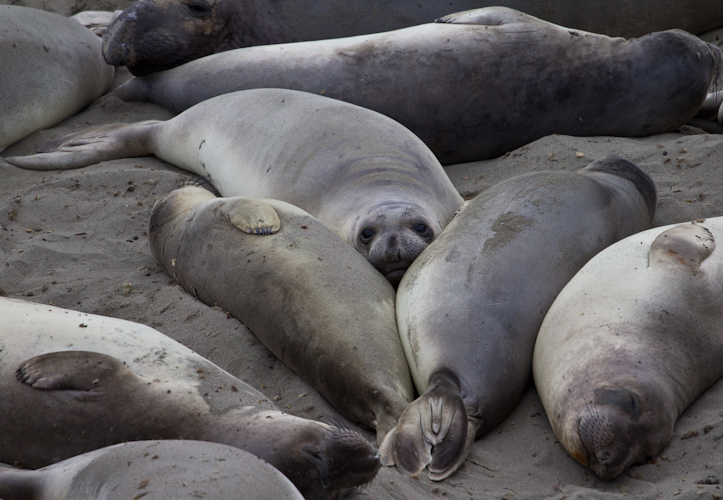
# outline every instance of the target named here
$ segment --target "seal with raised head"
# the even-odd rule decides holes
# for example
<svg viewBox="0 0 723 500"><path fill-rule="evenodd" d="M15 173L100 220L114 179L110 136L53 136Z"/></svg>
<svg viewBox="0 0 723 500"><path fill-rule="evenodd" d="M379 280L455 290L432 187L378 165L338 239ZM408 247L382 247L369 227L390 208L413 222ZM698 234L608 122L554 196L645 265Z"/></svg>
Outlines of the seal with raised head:
<svg viewBox="0 0 723 500"><path fill-rule="evenodd" d="M370 481L377 473L379 460L370 444L358 433L282 413L258 391L214 365L189 349L149 327L123 320L71 311L55 307L0 297L0 384L3 396L0 400L0 433L3 441L0 450L0 461L32 468L43 467L89 451L127 441L155 439L187 439L217 442L243 449L267 461L289 478L306 498L335 499L343 492Z"/></svg>
<svg viewBox="0 0 723 500"><path fill-rule="evenodd" d="M655 213L656 189L650 177L630 161L612 156L594 162L579 171L537 172L514 177L483 192L465 206L440 237L421 254L402 279L397 296L397 318L402 342L417 390L421 396L410 404L380 448L383 461L415 474L428 465L430 479L439 480L449 476L462 464L474 439L494 428L516 407L530 379L534 342L541 322L557 294L583 264L603 248L624 237L650 227Z"/></svg>
<svg viewBox="0 0 723 500"><path fill-rule="evenodd" d="M608 0L603 4L596 0L427 0L420 2L405 0L366 0L362 2L350 2L343 0L286 0L271 2L259 0L141 0L125 10L110 27L104 39L103 53L108 63L127 66L134 75L141 75L167 69L210 54L243 47L346 37L394 30L429 22L453 12L490 6L509 7L562 26L605 34L610 36L637 37L656 31L679 28L695 34L723 26L723 12L716 3L709 0Z"/></svg>
<svg viewBox="0 0 723 500"><path fill-rule="evenodd" d="M204 102L165 122L151 121L128 125L111 125L88 130L47 145L41 150L57 152L27 157L6 158L10 163L26 168L48 170L80 167L110 159L153 154L179 167L208 178L223 196L243 196L283 200L307 211L363 255L395 285L411 262L440 232L463 201L434 155L419 139L401 125L377 113L345 103L305 93L278 89L261 89L224 95Z"/></svg>
<svg viewBox="0 0 723 500"><path fill-rule="evenodd" d="M115 70L102 59L100 40L87 29L76 22L62 16L36 9L0 4L0 66L2 73L0 80L0 150L37 130L50 127L79 111L102 95L111 84Z"/></svg>
<svg viewBox="0 0 723 500"><path fill-rule="evenodd" d="M534 352L533 370L536 387L555 434L563 446L576 460L589 467L602 479L612 479L623 473L629 466L642 463L658 455L670 442L676 420L695 398L723 376L723 253L715 241L723 241L723 216L689 223L659 227L626 238L597 255L569 283L554 302L541 327Z"/></svg>
<svg viewBox="0 0 723 500"><path fill-rule="evenodd" d="M397 419L414 395L414 389L396 325L394 291L391 285L362 257L306 212L284 202L243 198L219 198L199 187L188 186L165 195L156 202L149 218L149 242L152 254L165 270L200 300L228 311L245 324L273 353L312 385L343 414L356 423L377 430L378 442L396 425Z"/></svg>
<svg viewBox="0 0 723 500"><path fill-rule="evenodd" d="M28 470L0 467L0 498L22 500L127 500L147 496L156 500L177 500L189 496L222 500L303 500L304 498L292 483L276 469L256 456L237 448L216 443L186 440L127 442L92 451L37 470Z"/></svg>
<svg viewBox="0 0 723 500"><path fill-rule="evenodd" d="M340 39L244 48L209 56L160 73L132 79L114 91L124 100L150 101L177 112L217 95L252 88L286 88L321 94L379 112L403 124L426 143L443 165L494 158L552 133L581 136L643 136L672 131L694 117L723 64L720 49L682 31L666 31L628 40L567 29L509 9L493 7L445 17L442 21L384 33Z"/></svg>

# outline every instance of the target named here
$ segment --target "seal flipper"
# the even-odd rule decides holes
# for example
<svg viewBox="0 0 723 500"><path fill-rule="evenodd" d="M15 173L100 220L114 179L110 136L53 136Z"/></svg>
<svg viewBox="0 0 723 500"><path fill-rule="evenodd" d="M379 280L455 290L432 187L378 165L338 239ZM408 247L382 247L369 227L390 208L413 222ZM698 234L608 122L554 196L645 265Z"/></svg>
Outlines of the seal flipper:
<svg viewBox="0 0 723 500"><path fill-rule="evenodd" d="M277 213L273 207L264 201L257 199L241 197L235 198L223 199L219 206L220 213L239 229L246 233L260 235L268 235L276 233L280 230L280 220Z"/></svg>
<svg viewBox="0 0 723 500"><path fill-rule="evenodd" d="M41 145L38 149L39 154L27 156L7 157L6 161L20 168L43 171L52 170L65 170L85 167L99 162L122 158L153 155L151 136L152 126L162 122L152 120L133 124L114 124L97 127L61 138Z"/></svg>
<svg viewBox="0 0 723 500"><path fill-rule="evenodd" d="M505 7L487 7L458 12L447 15L437 19L433 22L438 23L477 25L497 26L507 24L525 22L530 16L523 15L519 12Z"/></svg>
<svg viewBox="0 0 723 500"><path fill-rule="evenodd" d="M656 237L651 246L649 254L649 266L664 264L681 264L694 271L698 270L701 264L715 249L715 242L713 236L705 227L693 223L679 225L665 231Z"/></svg>
<svg viewBox="0 0 723 500"><path fill-rule="evenodd" d="M389 440L393 449L394 461L399 469L410 474L418 473L429 465L429 479L441 480L452 474L464 461L476 434L476 426L468 419L456 377L449 373L437 373L431 375L429 386L425 393L409 405L400 417L396 428L382 444L380 451L384 462L389 464Z"/></svg>
<svg viewBox="0 0 723 500"><path fill-rule="evenodd" d="M88 391L100 387L104 381L111 377L115 377L125 370L134 374L131 369L114 357L101 353L82 351L62 351L49 353L37 356L24 361L16 371L16 378L21 382L27 384L36 389L47 390L65 390Z"/></svg>

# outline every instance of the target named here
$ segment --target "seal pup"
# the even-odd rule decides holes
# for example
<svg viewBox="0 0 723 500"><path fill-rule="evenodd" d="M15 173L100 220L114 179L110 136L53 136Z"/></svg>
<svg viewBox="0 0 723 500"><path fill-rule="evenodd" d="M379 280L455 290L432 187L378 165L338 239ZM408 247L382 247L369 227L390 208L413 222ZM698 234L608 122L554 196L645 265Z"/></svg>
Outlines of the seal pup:
<svg viewBox="0 0 723 500"><path fill-rule="evenodd" d="M140 441L118 444L83 454L37 470L8 469L0 468L0 498L20 500L98 500L126 500L147 495L156 500L178 500L192 493L194 497L221 500L303 500L304 498L289 480L276 469L254 455L239 449L215 443L185 440L167 440L163 441Z"/></svg>
<svg viewBox="0 0 723 500"><path fill-rule="evenodd" d="M447 16L442 21L390 32L340 39L244 48L208 56L163 72L129 80L113 92L124 100L154 102L177 113L216 95L252 88L286 88L321 94L380 112L404 125L427 144L443 165L482 160L498 156L549 134L582 135L647 136L677 129L695 115L722 65L721 50L687 33L673 30L628 40L567 29L507 8L493 7Z"/></svg>
<svg viewBox="0 0 723 500"><path fill-rule="evenodd" d="M655 213L656 189L650 177L632 162L611 155L577 171L536 172L515 177L486 190L467 204L436 241L421 254L401 281L397 297L397 317L400 335L419 396L403 413L396 428L388 434L380 450L383 461L409 473L417 473L428 465L430 480L444 480L462 464L474 439L494 428L517 406L530 378L534 342L544 315L561 289L582 265L599 251L619 239L650 227Z"/></svg>
<svg viewBox="0 0 723 500"><path fill-rule="evenodd" d="M199 187L188 186L159 198L150 213L148 234L151 253L164 269L200 300L228 311L248 326L267 348L313 386L344 415L362 426L376 428L378 441L396 424L397 418L414 396L414 389L397 328L395 314L395 294L391 285L362 257L307 213L285 202L244 198L219 198Z"/></svg>
<svg viewBox="0 0 723 500"><path fill-rule="evenodd" d="M103 44L103 54L109 64L127 66L134 75L142 75L171 68L209 54L250 46L339 38L394 30L429 22L452 12L497 5L512 8L559 25L614 36L635 37L662 30L679 28L695 34L723 26L723 11L711 0L660 0L650 1L608 0L603 6L599 1L561 0L428 0L416 3L405 0L368 0L360 3L335 0L291 0L272 2L257 0L141 0L126 9L110 27Z"/></svg>
<svg viewBox="0 0 723 500"><path fill-rule="evenodd" d="M287 476L306 498L334 499L343 492L370 481L377 473L379 460L370 444L358 433L282 413L258 391L152 328L127 321L0 297L0 384L3 396L0 401L1 462L39 468L93 450L126 441L154 439L187 439L217 442L243 449L265 460Z"/></svg>
<svg viewBox="0 0 723 500"><path fill-rule="evenodd" d="M100 39L78 23L62 16L36 9L9 5L0 5L0 67L3 73L0 82L0 150L37 130L50 127L79 111L102 95L110 87L114 74L114 68L103 61Z"/></svg>
<svg viewBox="0 0 723 500"><path fill-rule="evenodd" d="M36 156L7 158L13 165L40 170L76 168L110 159L153 154L181 168L208 178L223 196L243 196L283 200L306 210L366 257L395 285L411 262L440 232L463 201L434 155L419 139L401 125L377 113L338 101L300 92L276 89L261 89L225 95L203 102L167 122L150 121L129 125L113 125L96 128L50 143L41 150L55 152Z"/></svg>
<svg viewBox="0 0 723 500"><path fill-rule="evenodd" d="M642 463L658 455L671 440L676 420L692 401L723 375L723 251L715 242L723 240L723 216L690 223L658 227L626 238L593 258L560 293L543 322L534 351L533 370L536 387L555 434L566 450L577 460L592 469L599 478L610 480L622 474L629 466Z"/></svg>

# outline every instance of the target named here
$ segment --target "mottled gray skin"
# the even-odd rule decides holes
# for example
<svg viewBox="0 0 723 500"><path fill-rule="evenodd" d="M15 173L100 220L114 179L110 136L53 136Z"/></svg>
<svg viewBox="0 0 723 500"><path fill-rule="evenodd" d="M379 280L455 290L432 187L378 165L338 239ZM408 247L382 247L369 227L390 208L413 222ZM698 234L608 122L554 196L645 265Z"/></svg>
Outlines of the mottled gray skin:
<svg viewBox="0 0 723 500"><path fill-rule="evenodd" d="M35 9L0 4L0 66L2 73L0 80L0 150L39 129L50 127L79 111L102 95L110 85L114 74L114 68L105 63L101 54L100 40L80 24L59 15Z"/></svg>
<svg viewBox="0 0 723 500"><path fill-rule="evenodd" d="M614 241L650 227L655 212L656 194L651 178L630 161L611 156L597 161L576 172L537 172L518 176L490 188L473 199L449 225L441 236L420 255L401 281L397 298L397 316L400 335L420 398L410 404L381 450L383 460L414 474L429 464L430 479L444 479L461 465L473 440L495 427L515 408L529 382L534 342L541 322L557 294L587 260Z"/></svg>
<svg viewBox="0 0 723 500"><path fill-rule="evenodd" d="M668 29L679 28L697 34L723 25L723 11L714 0L663 0L651 1L629 0L588 1L572 0L426 0L422 2L406 0L368 0L361 2L333 0L141 0L125 10L110 27L104 39L103 52L108 64L127 65L133 74L140 75L171 68L209 54L250 46L339 38L394 30L429 22L454 12L490 6L509 7L562 26L615 36L632 37Z"/></svg>
<svg viewBox="0 0 723 500"><path fill-rule="evenodd" d="M148 495L155 500L178 500L192 495L198 498L211 498L217 500L301 500L305 499L292 483L277 470L259 458L240 449L215 443L185 440L166 440L162 441L140 441L118 444L74 457L39 470L5 469L0 467L0 498L20 500L128 500Z"/></svg>
<svg viewBox="0 0 723 500"><path fill-rule="evenodd" d="M671 440L676 420L692 401L723 375L723 251L715 242L723 240L723 218L719 217L696 222L655 228L632 236L606 249L589 262L561 292L545 318L536 343L533 362L535 384L553 429L560 442L575 459L588 466L602 479L612 479L623 473L629 466L642 463L658 455Z"/></svg>
<svg viewBox="0 0 723 500"><path fill-rule="evenodd" d="M344 415L358 424L376 429L380 441L413 397L414 390L397 329L394 309L395 295L393 288L367 261L307 213L289 204L273 200L256 200L278 214L281 230L271 235L246 234L233 225L233 217L245 210L243 198L217 198L199 187L184 187L159 199L152 210L149 222L149 243L154 257L171 276L202 301L228 311L248 326L267 348L312 385Z"/></svg>
<svg viewBox="0 0 723 500"><path fill-rule="evenodd" d="M445 23L432 23L385 33L348 38L238 49L202 58L171 70L130 80L115 91L123 99L155 102L177 113L215 95L251 88L289 88L327 96L375 110L401 123L422 139L444 165L496 157L549 134L585 135L644 136L677 129L696 114L721 65L721 50L681 31L668 31L630 40L569 30L505 8L492 7L445 18Z"/></svg>
<svg viewBox="0 0 723 500"><path fill-rule="evenodd" d="M71 311L49 306L0 297L0 387L3 396L0 400L1 462L33 468L43 467L80 454L121 442L154 439L188 439L217 442L240 448L262 458L281 471L308 499L334 499L342 492L365 483L373 478L378 468L378 460L368 442L360 434L282 413L259 392L188 349L149 327L122 320Z"/></svg>
<svg viewBox="0 0 723 500"><path fill-rule="evenodd" d="M22 158L7 158L10 163L26 168L48 169L81 167L109 159L153 154L179 167L209 179L222 195L279 199L295 205L310 213L363 255L396 286L404 272L414 259L442 230L463 200L430 150L407 129L386 117L363 108L305 93L279 89L262 89L225 95L201 103L167 122L150 121L132 125L111 125L68 136L45 146L41 150L57 152Z"/></svg>

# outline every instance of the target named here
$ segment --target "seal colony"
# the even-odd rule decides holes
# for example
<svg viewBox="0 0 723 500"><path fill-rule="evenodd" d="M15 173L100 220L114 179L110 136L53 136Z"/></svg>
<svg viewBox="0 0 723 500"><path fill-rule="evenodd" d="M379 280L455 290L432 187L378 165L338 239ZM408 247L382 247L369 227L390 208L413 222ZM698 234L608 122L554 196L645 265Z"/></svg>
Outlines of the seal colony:
<svg viewBox="0 0 723 500"><path fill-rule="evenodd" d="M281 413L259 392L188 349L149 327L118 319L80 313L49 306L0 297L0 362L0 384L3 396L0 400L0 433L3 437L0 461L38 468L90 451L121 442L149 439L186 439L210 441L235 446L262 458L287 476L306 498L333 499L345 491L370 481L379 469L379 460L365 438L355 432Z"/></svg>
<svg viewBox="0 0 723 500"><path fill-rule="evenodd" d="M0 4L0 67L2 71L0 84L0 150L39 129L50 127L79 111L102 95L109 87L114 75L114 68L105 63L100 52L101 44L100 40L80 24L59 15L35 9Z"/></svg>
<svg viewBox="0 0 723 500"><path fill-rule="evenodd" d="M614 36L637 37L656 31L678 28L697 34L723 25L723 11L711 0L658 0L650 1L608 0L603 4L593 0L497 0L427 0L417 3L406 0L367 0L363 2L351 2L336 0L284 0L271 3L260 0L141 0L126 9L110 27L103 44L103 54L109 64L127 66L134 75L142 75L171 68L209 54L250 46L339 38L394 30L429 22L450 13L489 6L509 7L562 26Z"/></svg>
<svg viewBox="0 0 723 500"><path fill-rule="evenodd" d="M414 389L396 325L393 288L368 262L311 216L292 205L278 201L243 198L220 199L200 187L186 187L159 198L151 212L148 231L151 253L164 269L200 300L228 311L248 326L270 351L310 383L345 416L360 425L377 429L378 442L395 425L399 416L414 396ZM258 227L248 228L247 221L258 223Z"/></svg>
<svg viewBox="0 0 723 500"><path fill-rule="evenodd" d="M411 262L439 234L463 201L434 155L417 137L397 123L377 113L345 103L305 93L279 89L261 89L224 95L203 102L166 122L151 121L128 125L111 125L69 136L44 146L42 150L52 152L35 156L7 158L10 163L21 167L42 170L77 168L111 159L153 154L179 167L209 179L223 196L243 196L283 200L308 212L363 255L395 285Z"/></svg>
<svg viewBox="0 0 723 500"><path fill-rule="evenodd" d="M716 242L723 240L723 216L690 223L655 228L629 237L598 254L573 278L556 299L542 325L535 348L533 366L535 383L553 429L561 444L575 459L591 468L599 478L610 480L622 474L629 466L642 463L658 455L670 442L676 420L695 398L723 376L723 254Z"/></svg>
<svg viewBox="0 0 723 500"><path fill-rule="evenodd" d="M211 55L164 72L132 79L114 91L124 100L153 102L178 113L202 101L221 94L253 88L286 88L324 95L380 112L405 126L426 143L443 165L494 158L548 134L645 136L678 129L696 114L723 65L720 49L686 33L672 30L629 40L570 30L509 9L493 7L445 17L444 23L431 23L391 32L340 39L244 48Z"/></svg>
<svg viewBox="0 0 723 500"><path fill-rule="evenodd" d="M415 385L421 396L409 405L380 448L382 460L414 475L428 466L430 479L441 480L452 474L465 460L472 442L499 424L517 405L530 379L534 341L545 314L561 289L592 256L617 240L652 226L657 199L655 186L649 176L630 161L612 156L594 162L578 172L537 172L514 177L483 192L465 206L440 237L421 254L402 279L397 296L397 319L401 338Z"/></svg>

